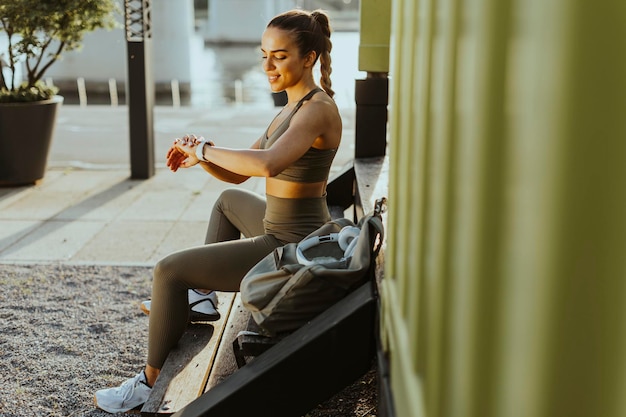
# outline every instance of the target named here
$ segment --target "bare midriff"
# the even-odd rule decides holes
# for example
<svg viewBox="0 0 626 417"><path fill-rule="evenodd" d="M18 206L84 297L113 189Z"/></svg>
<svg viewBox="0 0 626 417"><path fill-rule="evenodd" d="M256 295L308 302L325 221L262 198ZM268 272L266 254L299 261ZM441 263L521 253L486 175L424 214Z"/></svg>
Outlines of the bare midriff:
<svg viewBox="0 0 626 417"><path fill-rule="evenodd" d="M326 181L322 181L313 183L303 183L281 180L273 178L266 178L266 194L281 198L316 198L324 195L326 187Z"/></svg>

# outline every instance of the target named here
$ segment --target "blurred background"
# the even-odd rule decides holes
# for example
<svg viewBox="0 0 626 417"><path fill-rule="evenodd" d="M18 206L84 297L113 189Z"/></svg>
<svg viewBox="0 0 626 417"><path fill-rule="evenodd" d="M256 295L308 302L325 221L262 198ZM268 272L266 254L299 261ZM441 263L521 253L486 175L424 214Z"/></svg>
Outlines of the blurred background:
<svg viewBox="0 0 626 417"><path fill-rule="evenodd" d="M155 83L157 105L209 107L230 103L272 103L272 97L261 67L260 38L269 20L278 13L294 8L302 8L306 10L323 9L329 14L333 31L332 77L338 105L351 107L354 100L354 80L362 76L357 69L359 34L358 36L359 0L182 0L174 2L166 0L152 0L151 5L152 73ZM125 104L125 86L127 74L126 40L124 30L124 16L119 15L120 28L110 31L97 31L87 35L83 49L65 55L47 74L48 80L61 88L60 94L65 97L65 104ZM120 0L120 11L125 6Z"/></svg>

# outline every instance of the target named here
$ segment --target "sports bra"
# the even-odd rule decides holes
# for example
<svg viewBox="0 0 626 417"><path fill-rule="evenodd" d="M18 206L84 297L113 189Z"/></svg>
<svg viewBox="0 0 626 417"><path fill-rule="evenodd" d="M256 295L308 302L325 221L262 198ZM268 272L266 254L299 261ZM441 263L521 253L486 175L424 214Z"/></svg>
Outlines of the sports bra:
<svg viewBox="0 0 626 417"><path fill-rule="evenodd" d="M310 147L304 155L273 178L294 182L307 183L313 183L327 180L332 162L336 153L337 149L319 149ZM275 130L270 137L268 137L269 125L266 130L260 145L260 149L267 149L286 131L293 116L297 112L304 102L308 100L315 94L323 90L318 87L312 90L299 101L291 112L287 117Z"/></svg>

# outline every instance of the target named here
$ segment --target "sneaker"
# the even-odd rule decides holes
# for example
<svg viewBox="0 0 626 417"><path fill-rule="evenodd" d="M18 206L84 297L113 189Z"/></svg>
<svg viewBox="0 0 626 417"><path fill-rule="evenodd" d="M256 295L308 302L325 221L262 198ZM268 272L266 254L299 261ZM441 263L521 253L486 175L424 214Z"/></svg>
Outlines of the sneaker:
<svg viewBox="0 0 626 417"><path fill-rule="evenodd" d="M219 320L221 316L217 309L218 301L217 294L214 290L206 294L199 292L194 289L188 289L188 297L190 308L190 321L214 321ZM146 300L141 303L140 308L146 314L150 314L151 300Z"/></svg>
<svg viewBox="0 0 626 417"><path fill-rule="evenodd" d="M217 309L218 301L217 294L214 290L206 294L199 292L194 289L190 289L188 295L190 310L190 321L214 321L219 320L220 314Z"/></svg>
<svg viewBox="0 0 626 417"><path fill-rule="evenodd" d="M97 407L110 413L126 412L139 407L145 403L148 399L152 390L147 384L147 380L144 372L142 371L134 377L127 380L121 386L97 391L95 395L95 403Z"/></svg>

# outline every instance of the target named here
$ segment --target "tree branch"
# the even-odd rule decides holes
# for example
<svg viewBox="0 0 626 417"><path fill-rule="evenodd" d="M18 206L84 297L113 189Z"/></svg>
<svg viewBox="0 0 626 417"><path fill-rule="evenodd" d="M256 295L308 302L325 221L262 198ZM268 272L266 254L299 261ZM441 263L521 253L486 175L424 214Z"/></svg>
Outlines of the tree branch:
<svg viewBox="0 0 626 417"><path fill-rule="evenodd" d="M3 68L4 66L1 59L0 62L0 88L7 89L6 81L3 72Z"/></svg>
<svg viewBox="0 0 626 417"><path fill-rule="evenodd" d="M42 46L39 51L36 55L36 59L32 67L30 60L26 60L28 76L28 80L29 84L34 84L36 81L36 76L37 70L41 64L46 51L50 45L52 41L52 37L48 37L46 41Z"/></svg>
<svg viewBox="0 0 626 417"><path fill-rule="evenodd" d="M46 70L58 59L66 44L65 40L59 43L59 46L53 56L43 67L39 72L40 73L35 73L42 60L43 56L43 51L51 44L52 38L50 38L41 52L39 59L35 68L33 77L32 81L33 83L42 78Z"/></svg>

